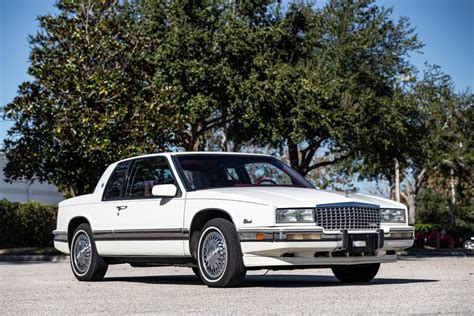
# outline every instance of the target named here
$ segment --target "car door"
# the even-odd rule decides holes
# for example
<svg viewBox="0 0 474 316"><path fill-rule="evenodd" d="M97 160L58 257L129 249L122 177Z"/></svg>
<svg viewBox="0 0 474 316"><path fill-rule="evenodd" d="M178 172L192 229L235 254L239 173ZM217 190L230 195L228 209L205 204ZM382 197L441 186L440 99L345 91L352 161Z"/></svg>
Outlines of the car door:
<svg viewBox="0 0 474 316"><path fill-rule="evenodd" d="M116 250L113 233L118 210L123 204L123 196L127 185L127 181L129 173L134 161L132 160L128 160L117 163L111 172L106 183L102 183L101 185L104 189L102 195L101 202L94 206L95 210L92 226L94 238L98 251L102 255L116 255Z"/></svg>
<svg viewBox="0 0 474 316"><path fill-rule="evenodd" d="M127 185L121 205L117 205L117 213L114 226L114 237L117 254L125 256L184 256L183 237L183 222L185 199L180 190L168 160L165 156L150 156L136 159L131 169ZM177 196L173 197L157 197L152 195L152 186L161 184L173 184L178 187Z"/></svg>

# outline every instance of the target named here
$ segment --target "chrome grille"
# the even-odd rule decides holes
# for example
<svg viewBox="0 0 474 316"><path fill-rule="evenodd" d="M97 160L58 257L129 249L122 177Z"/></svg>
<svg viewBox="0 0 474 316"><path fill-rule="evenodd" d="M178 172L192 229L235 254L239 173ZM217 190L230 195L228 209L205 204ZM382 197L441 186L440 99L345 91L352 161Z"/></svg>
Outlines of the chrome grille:
<svg viewBox="0 0 474 316"><path fill-rule="evenodd" d="M316 222L318 226L322 226L324 229L331 230L339 230L343 229L354 230L371 230L380 228L380 224L381 220L380 215L380 210L377 205L367 204L332 204L330 205L320 205L316 207Z"/></svg>

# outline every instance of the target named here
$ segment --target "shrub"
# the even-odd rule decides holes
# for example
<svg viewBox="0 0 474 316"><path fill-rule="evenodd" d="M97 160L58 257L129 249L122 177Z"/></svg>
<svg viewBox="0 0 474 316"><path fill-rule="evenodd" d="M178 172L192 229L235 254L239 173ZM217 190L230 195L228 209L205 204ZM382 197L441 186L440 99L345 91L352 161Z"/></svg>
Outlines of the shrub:
<svg viewBox="0 0 474 316"><path fill-rule="evenodd" d="M415 223L415 231L420 232L426 234L428 234L432 232L440 229L440 226L436 224L421 224L417 223L416 225Z"/></svg>
<svg viewBox="0 0 474 316"><path fill-rule="evenodd" d="M38 202L32 202L22 203L10 202L6 200L0 200L0 247L15 247L19 246L40 247L52 246L52 232L55 228L57 215L57 206L42 204Z"/></svg>
<svg viewBox="0 0 474 316"><path fill-rule="evenodd" d="M467 224L459 225L452 227L448 227L447 225L431 224L423 224L419 223L415 225L415 245L419 247L423 247L426 243L428 238L433 232L440 231L444 229L449 236L453 238L455 248L456 247L462 247L464 241L468 239L472 236L474 236L474 224Z"/></svg>

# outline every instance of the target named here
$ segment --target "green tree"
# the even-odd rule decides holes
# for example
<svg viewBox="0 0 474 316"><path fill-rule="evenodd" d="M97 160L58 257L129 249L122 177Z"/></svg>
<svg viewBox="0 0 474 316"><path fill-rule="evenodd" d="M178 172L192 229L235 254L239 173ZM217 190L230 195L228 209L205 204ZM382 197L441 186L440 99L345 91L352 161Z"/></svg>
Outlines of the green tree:
<svg viewBox="0 0 474 316"><path fill-rule="evenodd" d="M141 31L138 6L116 1L81 1L63 0L56 3L60 13L56 16L39 16L40 32L29 39L31 47L29 73L33 79L20 85L17 97L5 107L5 117L15 122L9 132L3 149L9 162L5 169L5 176L11 180L22 178L47 181L56 185L60 190L80 194L92 191L100 175L109 163L134 154L153 151L166 146L168 137L163 106L150 102L149 82L154 70L143 56L147 53L147 34Z"/></svg>
<svg viewBox="0 0 474 316"><path fill-rule="evenodd" d="M407 20L403 18L396 22L392 21L391 10L378 7L371 1L331 1L321 9L314 9L311 5L293 4L281 19L277 19L273 27L279 31L277 36L269 43L264 55L257 59L251 78L242 89L247 96L244 113L235 126L234 136L251 142L270 143L287 153L292 166L304 175L318 168L333 165L344 161L367 165L375 161L392 162L394 158L404 158L405 148L407 107L397 96L397 89L393 88L398 77L414 70L406 60L407 54L422 47Z"/></svg>
<svg viewBox="0 0 474 316"><path fill-rule="evenodd" d="M467 191L462 189L472 176L472 154L468 149L472 142L472 124L469 120L472 116L472 95L469 91L458 96L454 91L454 87L451 77L443 72L439 66L426 65L422 78L400 93L400 100L408 111L405 120L406 132L401 134L407 136L403 141L406 145L400 169L405 170L401 193L402 201L407 204L409 212L409 222L414 223L417 217L416 212L419 192L427 184L433 189L446 192L446 196L456 197L451 192L457 189L458 193ZM393 183L393 174L390 169L390 161L378 160L374 161L366 161L362 169L362 175L374 178L381 176ZM426 206L426 197L434 197L426 192L423 200ZM456 206L451 203L452 214Z"/></svg>
<svg viewBox="0 0 474 316"><path fill-rule="evenodd" d="M474 196L474 191L472 185L474 178L474 154L472 150L474 143L474 95L469 89L467 91L457 94L450 100L443 99L444 109L444 120L438 123L437 135L438 145L437 151L430 149L432 156L431 160L433 167L430 174L430 187L435 189L449 198L449 209L450 211L449 222L451 226L455 226L459 206L465 206L469 205L462 214L464 218L471 217L474 212L472 205L472 200Z"/></svg>
<svg viewBox="0 0 474 316"><path fill-rule="evenodd" d="M430 189L427 187L421 187L416 197L417 201L417 211L416 213L417 221L421 223L437 224L446 227L449 223L449 206L445 197L441 194L432 189Z"/></svg>
<svg viewBox="0 0 474 316"><path fill-rule="evenodd" d="M242 86L250 75L261 42L269 32L268 28L272 15L269 11L273 6L273 1L220 1L208 0L190 1L185 0L164 2L145 1L144 12L147 28L153 43L154 51L150 58L156 70L152 84L155 102L172 109L172 120L174 142L176 146L188 150L203 150L217 131L224 131L227 135L227 129L237 119L242 107Z"/></svg>

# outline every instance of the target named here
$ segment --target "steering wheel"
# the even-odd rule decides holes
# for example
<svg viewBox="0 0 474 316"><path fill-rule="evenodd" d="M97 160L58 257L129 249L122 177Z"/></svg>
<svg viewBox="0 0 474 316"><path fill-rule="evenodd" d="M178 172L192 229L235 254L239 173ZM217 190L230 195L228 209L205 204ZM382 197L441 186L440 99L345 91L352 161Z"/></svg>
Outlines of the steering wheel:
<svg viewBox="0 0 474 316"><path fill-rule="evenodd" d="M258 185L262 184L264 182L269 182L273 184L273 185L277 185L277 184L274 180L266 178L263 178L259 180L254 184Z"/></svg>

